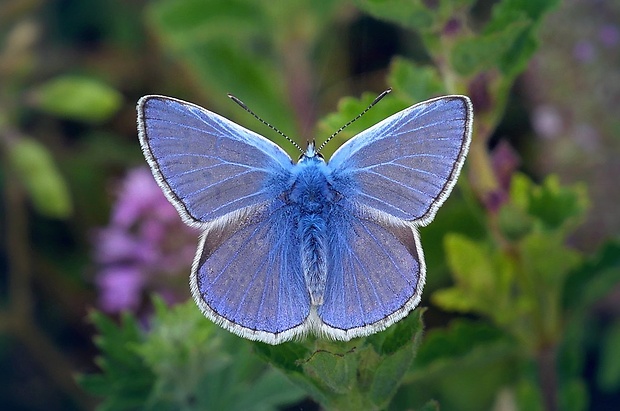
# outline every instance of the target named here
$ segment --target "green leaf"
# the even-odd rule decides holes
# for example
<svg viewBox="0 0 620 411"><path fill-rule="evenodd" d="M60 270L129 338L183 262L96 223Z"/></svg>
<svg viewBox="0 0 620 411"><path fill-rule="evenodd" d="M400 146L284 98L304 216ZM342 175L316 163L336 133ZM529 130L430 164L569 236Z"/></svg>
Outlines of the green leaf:
<svg viewBox="0 0 620 411"><path fill-rule="evenodd" d="M544 411L543 401L539 387L533 382L531 378L523 378L516 384L516 397L518 409L523 410L540 411Z"/></svg>
<svg viewBox="0 0 620 411"><path fill-rule="evenodd" d="M413 359L422 334L422 314L424 310L415 310L404 319L384 331L365 338L360 338L347 342L341 342L318 339L313 341L308 339L303 343L287 343L276 346L269 346L265 344L256 344L255 349L260 352L262 357L281 370L293 381L327 409L385 409L398 388Z"/></svg>
<svg viewBox="0 0 620 411"><path fill-rule="evenodd" d="M86 375L79 377L79 383L88 391L105 399L100 406L99 410L127 410L140 408L144 403L156 378L154 374L142 359L137 355L136 348L143 339L139 326L134 317L123 315L120 325L116 325L111 319L98 312L93 312L89 317L100 333L95 341L101 352L101 357L98 357L97 362L102 372L98 374Z"/></svg>
<svg viewBox="0 0 620 411"><path fill-rule="evenodd" d="M554 175L547 176L540 186L533 184L529 178L517 172L512 179L510 196L512 204L532 218L538 221L538 225L547 230L557 230L561 228L565 230L575 225L582 220L588 207L589 202L585 186L581 184L575 184L571 186L561 186L558 177ZM518 218L522 220L524 225L528 225L526 216L521 214ZM512 211L514 216L516 211Z"/></svg>
<svg viewBox="0 0 620 411"><path fill-rule="evenodd" d="M200 83L200 94L211 96L213 105L222 107L217 111L234 119L249 128L267 136L294 155L299 153L283 137L258 122L224 96L228 93L234 94L261 117L292 137L298 134L298 125L287 94L287 79L283 72L283 58L278 53L283 46L274 43L278 39L287 38L294 34L312 38L314 26L303 30L293 23L299 20L303 23L322 21L314 14L321 14L318 10L306 5L287 17L287 23L282 28L282 20L277 20L282 7L269 6L270 3L261 3L244 0L225 1L221 0L202 1L198 0L173 1L165 0L150 5L147 15L150 26L168 51L179 62L184 65L191 77ZM303 11L308 11L304 18L300 17ZM304 33L290 32L301 29Z"/></svg>
<svg viewBox="0 0 620 411"><path fill-rule="evenodd" d="M346 394L357 388L356 386L358 369L358 362L355 354L351 352L340 353L323 350L317 350L303 363L302 367L307 378L319 381L330 394L339 395Z"/></svg>
<svg viewBox="0 0 620 411"><path fill-rule="evenodd" d="M442 409L474 410L490 409L498 390L514 379L515 369L519 356L519 348L515 341L499 329L485 323L466 320L456 320L451 322L448 328L430 330L421 345L411 370L406 378L407 384L398 393L393 402L409 407L413 404L422 403L434 398L442 405Z"/></svg>
<svg viewBox="0 0 620 411"><path fill-rule="evenodd" d="M447 260L456 284L451 288L436 291L432 296L432 301L444 309L465 312L475 312L487 315L501 323L508 321L514 314L514 309L511 305L510 287L513 279L515 270L514 263L505 255L493 252L485 243L472 241L460 234L447 234L444 239Z"/></svg>
<svg viewBox="0 0 620 411"><path fill-rule="evenodd" d="M483 35L505 31L506 27L518 21L526 22L530 23L528 28L517 36L501 56L499 56L498 65L501 71L510 77L513 77L522 72L538 47L538 42L536 36L536 30L542 21L544 14L559 4L559 0L543 0L539 1L519 0L503 0L494 6L491 18L483 30Z"/></svg>
<svg viewBox="0 0 620 411"><path fill-rule="evenodd" d="M376 352L381 355L391 355L404 348L409 347L412 341L419 342L415 339L420 337L423 331L423 324L422 317L426 309L419 307L402 320L391 326L383 332L377 333L367 337L368 343L372 344Z"/></svg>
<svg viewBox="0 0 620 411"><path fill-rule="evenodd" d="M394 91L407 97L411 104L423 101L427 99L441 95L447 94L441 78L436 68L429 66L419 66L412 62L400 57L395 57L392 62L389 73L388 82L392 87Z"/></svg>
<svg viewBox="0 0 620 411"><path fill-rule="evenodd" d="M564 243L564 237L555 233L549 233L537 232L525 237L520 246L523 267L529 277L534 281L542 286L541 289L546 290L545 285L561 287L570 270L574 269L581 261L581 254L575 250L567 247Z"/></svg>
<svg viewBox="0 0 620 411"><path fill-rule="evenodd" d="M532 21L539 23L547 12L556 7L560 2L560 0L539 0L535 1L527 0L503 0L494 5L492 17L487 30L491 28L497 29L511 20L515 14L523 14Z"/></svg>
<svg viewBox="0 0 620 411"><path fill-rule="evenodd" d="M189 47L193 43L206 41L223 36L239 38L258 32L266 23L259 3L240 0L186 0L182 1L160 1L152 5L149 10L149 19L157 24L160 29L166 32L169 42L173 42L175 47L185 44Z"/></svg>
<svg viewBox="0 0 620 411"><path fill-rule="evenodd" d="M533 232L521 241L519 248L521 258L520 279L523 292L520 303L527 307L535 328L524 332L522 337L529 342L539 343L559 340L563 329L562 308L562 291L563 285L571 270L575 269L581 261L581 254L565 246L565 239L561 232ZM528 334L536 333L540 341L536 342Z"/></svg>
<svg viewBox="0 0 620 411"><path fill-rule="evenodd" d="M106 120L117 112L123 101L121 94L114 89L102 82L88 77L67 75L53 79L33 90L31 96L31 103L40 110L63 118L81 121L98 123Z"/></svg>
<svg viewBox="0 0 620 411"><path fill-rule="evenodd" d="M620 242L616 241L610 241L604 245L598 253L584 262L581 266L571 272L568 277L564 288L563 299L563 306L576 313L585 311L602 298L610 293L610 291L616 284L620 283Z"/></svg>
<svg viewBox="0 0 620 411"><path fill-rule="evenodd" d="M512 241L518 241L530 233L533 228L534 222L532 217L528 215L524 209L517 206L512 202L508 202L501 207L498 216L498 221L500 229L506 238Z"/></svg>
<svg viewBox="0 0 620 411"><path fill-rule="evenodd" d="M576 184L570 187L562 187L557 176L553 175L549 175L545 179L542 185L534 189L530 198L529 213L538 218L548 227L552 229L556 229L570 221L579 221L587 209L588 205L588 200L584 184Z"/></svg>
<svg viewBox="0 0 620 411"><path fill-rule="evenodd" d="M354 0L355 4L361 9L374 17L394 23L410 29L419 30L427 30L433 27L435 23L435 12L426 6L422 0Z"/></svg>
<svg viewBox="0 0 620 411"><path fill-rule="evenodd" d="M16 175L23 183L36 210L43 215L55 218L68 218L72 212L72 205L70 195L65 181L59 172L49 152L42 144L31 138L20 138L9 144L8 156L11 166L14 170Z"/></svg>
<svg viewBox="0 0 620 411"><path fill-rule="evenodd" d="M369 337L369 342L375 349L379 355L378 363L374 366L366 362L366 375L371 376L371 383L367 394L371 401L380 409L385 409L396 392L413 361L422 338L423 328L422 315L427 310L417 309L411 313L404 319L392 326L384 332ZM375 336L383 341L379 348L370 339Z"/></svg>
<svg viewBox="0 0 620 411"><path fill-rule="evenodd" d="M607 332L602 342L600 358L598 362L600 364L597 376L597 384L604 392L612 392L620 389L620 357L618 354L618 347L620 347L620 322L616 322Z"/></svg>
<svg viewBox="0 0 620 411"><path fill-rule="evenodd" d="M276 371L268 368L250 351L250 343L223 330L205 318L192 301L170 308L159 300L155 300L156 314L153 320L152 329L138 351L157 376L148 404L154 408L166 407L172 409L198 410L207 409L248 410L274 410L279 406L300 400L302 392L290 384Z"/></svg>
<svg viewBox="0 0 620 411"><path fill-rule="evenodd" d="M587 384L579 377L563 383L560 387L559 394L559 409L569 411L584 411L588 410L589 396Z"/></svg>
<svg viewBox="0 0 620 411"><path fill-rule="evenodd" d="M520 37L530 28L530 21L521 19L512 22L499 31L472 37L463 38L458 40L452 49L450 59L452 65L457 72L462 75L471 75L477 72L490 69L495 67L507 69L500 64L502 59L511 49Z"/></svg>
<svg viewBox="0 0 620 411"><path fill-rule="evenodd" d="M206 319L192 300L171 308L158 299L154 299L155 312L149 332L142 334L134 318L125 315L120 326L116 326L112 321L101 314L94 314L93 319L100 333L97 342L103 354L99 362L103 373L82 377L82 383L88 390L104 397L102 409L109 410L138 409L153 410L176 409L189 411L194 410L239 410L274 411L288 404L299 401L304 393L286 380L281 373L268 367L251 352L249 342L230 334Z"/></svg>
<svg viewBox="0 0 620 411"><path fill-rule="evenodd" d="M415 362L416 368L422 368L429 367L439 362L449 363L449 360L461 358L470 354L473 347L478 347L503 341L506 337L505 333L497 328L485 323L461 319L452 321L447 329L436 329L429 331L420 347Z"/></svg>

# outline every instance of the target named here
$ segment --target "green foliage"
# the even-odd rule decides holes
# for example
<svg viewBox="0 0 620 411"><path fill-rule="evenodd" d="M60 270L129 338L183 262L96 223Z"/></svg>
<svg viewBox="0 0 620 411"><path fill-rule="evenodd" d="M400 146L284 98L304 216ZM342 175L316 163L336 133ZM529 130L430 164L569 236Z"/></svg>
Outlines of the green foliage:
<svg viewBox="0 0 620 411"><path fill-rule="evenodd" d="M620 323L616 322L607 332L601 346L602 347L600 362L601 366L598 373L597 378L599 386L605 391L612 392L620 387L620 357L617 355L618 347L620 347Z"/></svg>
<svg viewBox="0 0 620 411"><path fill-rule="evenodd" d="M398 393L392 404L402 404L402 407L391 407L395 410L403 409L409 404L418 404L430 397L437 399L444 409L469 410L489 409L494 400L494 394L513 379L514 369L518 362L518 346L514 340L495 327L484 323L464 320L454 320L448 328L430 330L421 344L412 369L406 378L407 383Z"/></svg>
<svg viewBox="0 0 620 411"><path fill-rule="evenodd" d="M509 211L500 214L499 229L509 243L501 249L490 239L475 242L456 234L446 235L445 244L448 261L455 278L454 287L436 292L433 296L435 302L446 309L464 312L473 312L486 316L499 326L506 328L533 350L559 338L562 320L562 296L565 282L571 271L577 267L581 261L580 253L565 246L569 226L574 226L574 221L581 219L586 210L587 200L582 186L560 188L555 177L548 177L540 187L518 173L513 179L510 201L503 207ZM513 220L510 215L518 216Z"/></svg>
<svg viewBox="0 0 620 411"><path fill-rule="evenodd" d="M85 389L105 398L100 410L125 410L134 409L157 410L167 409L188 410L274 410L283 405L297 401L301 398L302 392L290 384L278 371L268 368L252 354L249 345L244 341L222 330L204 318L192 300L171 309L159 300L155 300L156 313L148 333L140 329L135 319L127 314L119 326L99 313L92 314L92 318L100 333L97 343L103 354L98 363L102 370L101 374L82 376L81 381Z"/></svg>
<svg viewBox="0 0 620 411"><path fill-rule="evenodd" d="M562 187L555 176L547 177L540 186L520 174L515 174L511 186L510 199L499 212L495 235L504 239L499 243L491 237L476 242L456 233L445 236L446 255L455 280L455 286L433 293L433 302L448 310L478 314L486 318L513 338L521 348L512 354L517 358L522 356L536 358L544 347L559 346L557 368L563 371L558 393L562 409L581 410L586 409L588 400L587 389L581 377L584 345L587 341L588 318L586 314L593 304L607 293L611 284L617 284L620 278L618 245L609 244L595 260L584 260L581 254L565 245L571 232L583 218L589 204L584 187L578 184L571 187ZM513 381L515 400L524 409L543 409L536 373L525 372L520 381ZM614 362L607 362L609 368L600 370L606 381L612 381L616 372ZM421 349L419 358L425 358Z"/></svg>
<svg viewBox="0 0 620 411"><path fill-rule="evenodd" d="M445 236L445 247L449 266L454 276L455 283L454 287L434 292L433 301L444 309L462 312L472 312L491 315L497 322L502 323L507 322L514 312L514 302L511 296L511 280L515 275L515 267L512 261L505 256L497 254L486 244L469 240L464 236L457 234L450 234Z"/></svg>
<svg viewBox="0 0 620 411"><path fill-rule="evenodd" d="M487 70L491 68L498 67L505 73L511 70L511 65L504 65L504 60L516 43L530 27L529 22L516 20L506 26L500 31L488 33L479 37L463 38L455 44L451 57L451 63L459 74L464 75L470 75L478 71Z"/></svg>
<svg viewBox="0 0 620 411"><path fill-rule="evenodd" d="M423 331L422 314L424 310L416 310L400 322L380 333L368 337L345 342L336 342L324 340L307 341L303 343L293 342L285 343L279 346L272 346L260 343L255 344L255 351L267 361L284 372L289 378L327 409L334 410L362 409L369 410L385 409L401 383L412 362Z"/></svg>
<svg viewBox="0 0 620 411"><path fill-rule="evenodd" d="M585 262L577 269L571 272L566 282L563 295L563 306L575 315L580 315L602 298L608 294L615 284L620 283L620 244L617 240L605 244L597 254Z"/></svg>
<svg viewBox="0 0 620 411"><path fill-rule="evenodd" d="M35 88L31 94L31 103L41 110L63 118L88 122L103 122L113 115L119 108L122 103L122 97L116 90L101 82L87 77L67 75L53 79Z"/></svg>
<svg viewBox="0 0 620 411"><path fill-rule="evenodd" d="M150 389L157 377L137 354L137 348L144 338L136 319L128 315L123 316L121 323L118 327L115 322L99 312L93 312L90 317L100 334L95 341L102 355L98 358L97 363L102 373L80 377L82 386L89 391L99 396L104 396L106 401L98 408L102 411L109 410L128 410L141 408L149 394Z"/></svg>
<svg viewBox="0 0 620 411"><path fill-rule="evenodd" d="M536 186L525 176L521 174L516 174L511 185L511 196L512 202L522 213L526 213L541 225L541 229L551 230L575 227L576 223L580 222L588 206L588 200L585 188L582 184L577 184L572 187L561 187L557 176L551 175L546 178L540 186Z"/></svg>
<svg viewBox="0 0 620 411"><path fill-rule="evenodd" d="M52 157L46 147L33 139L24 137L16 140L9 145L8 155L10 164L15 173L23 183L36 210L43 215L55 218L68 218L72 211L72 203L66 184L59 172Z"/></svg>
<svg viewBox="0 0 620 411"><path fill-rule="evenodd" d="M427 30L434 26L437 15L430 8L425 5L423 0L356 0L355 3L366 12L378 18L387 20L413 30Z"/></svg>
<svg viewBox="0 0 620 411"><path fill-rule="evenodd" d="M219 96L231 93L243 100L249 107L260 107L260 115L289 135L300 134L287 93L293 79L287 77L285 69L302 70L308 69L294 56L300 51L310 53L312 45L325 27L338 3L334 0L282 2L243 0L228 1L224 0L164 0L153 4L148 11L148 22L165 45L167 52L172 54L192 72L205 94ZM218 112L228 112L241 123L249 122L256 129L256 122L244 112L231 103ZM290 144L265 127L263 132L286 149L290 148ZM214 105L223 99L214 99ZM298 154L291 149L291 154Z"/></svg>
<svg viewBox="0 0 620 411"><path fill-rule="evenodd" d="M395 57L392 61L389 73L388 82L394 90L398 90L399 94L403 95L411 104L422 101L440 95L446 94L445 86L436 67L430 66L420 66L413 62L400 57Z"/></svg>

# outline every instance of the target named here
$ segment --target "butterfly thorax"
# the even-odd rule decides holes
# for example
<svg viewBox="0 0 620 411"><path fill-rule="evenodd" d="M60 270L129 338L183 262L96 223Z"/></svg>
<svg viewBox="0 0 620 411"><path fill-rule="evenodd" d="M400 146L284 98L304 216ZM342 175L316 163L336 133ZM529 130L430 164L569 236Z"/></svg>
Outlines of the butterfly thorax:
<svg viewBox="0 0 620 411"><path fill-rule="evenodd" d="M311 213L321 213L324 207L332 203L334 198L334 193L330 190L327 177L328 171L325 161L318 156L309 158L303 157L296 167L296 178L291 190L289 197L290 201L300 207L304 212Z"/></svg>
<svg viewBox="0 0 620 411"><path fill-rule="evenodd" d="M327 273L327 239L326 218L330 211L335 197L328 183L328 170L323 159L317 156L309 157L304 156L296 168L296 179L289 196L290 205L295 209L298 215L297 222L297 232L301 247L300 251L305 281L313 305L322 305Z"/></svg>

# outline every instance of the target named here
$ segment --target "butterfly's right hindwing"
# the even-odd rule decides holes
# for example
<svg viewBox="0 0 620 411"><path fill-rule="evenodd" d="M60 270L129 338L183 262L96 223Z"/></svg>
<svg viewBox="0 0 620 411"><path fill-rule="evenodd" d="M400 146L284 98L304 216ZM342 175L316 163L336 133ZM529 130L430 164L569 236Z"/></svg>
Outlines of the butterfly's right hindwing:
<svg viewBox="0 0 620 411"><path fill-rule="evenodd" d="M308 326L307 320L310 312L310 298L304 282L299 244L291 214L284 211L284 207L271 210L267 207L254 208L250 214L235 213L229 221L216 220L202 236L194 263L190 282L193 297L205 315L218 324L244 338L275 344L288 340L305 331Z"/></svg>
<svg viewBox="0 0 620 411"><path fill-rule="evenodd" d="M180 213L186 223L197 226L242 208L272 201L288 182L293 165L289 156L278 146L261 136L238 125L223 117L195 105L168 97L156 96L145 96L138 102L138 127L142 149L159 184Z"/></svg>

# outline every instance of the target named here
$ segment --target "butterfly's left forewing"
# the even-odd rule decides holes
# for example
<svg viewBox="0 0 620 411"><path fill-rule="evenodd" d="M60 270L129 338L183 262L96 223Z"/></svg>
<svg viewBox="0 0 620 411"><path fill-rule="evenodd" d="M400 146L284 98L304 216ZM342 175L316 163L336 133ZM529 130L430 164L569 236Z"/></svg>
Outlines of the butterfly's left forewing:
<svg viewBox="0 0 620 411"><path fill-rule="evenodd" d="M434 217L436 212L453 188L467 154L471 137L472 109L470 100L464 96L447 96L423 102L397 113L354 137L338 149L329 161L334 187L350 200L407 221L413 221L418 225L427 225Z"/></svg>

